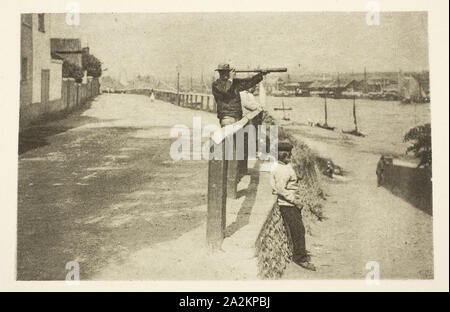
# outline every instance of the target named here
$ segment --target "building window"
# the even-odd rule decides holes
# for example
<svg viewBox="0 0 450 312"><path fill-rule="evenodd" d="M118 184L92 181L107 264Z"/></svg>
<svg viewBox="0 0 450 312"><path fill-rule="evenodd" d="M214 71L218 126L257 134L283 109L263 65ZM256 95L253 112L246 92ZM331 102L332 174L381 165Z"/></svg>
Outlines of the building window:
<svg viewBox="0 0 450 312"><path fill-rule="evenodd" d="M22 81L26 81L27 79L28 63L28 59L26 57L22 57L21 62L21 79Z"/></svg>
<svg viewBox="0 0 450 312"><path fill-rule="evenodd" d="M38 15L38 30L42 32L45 32L45 14L43 13L39 14Z"/></svg>

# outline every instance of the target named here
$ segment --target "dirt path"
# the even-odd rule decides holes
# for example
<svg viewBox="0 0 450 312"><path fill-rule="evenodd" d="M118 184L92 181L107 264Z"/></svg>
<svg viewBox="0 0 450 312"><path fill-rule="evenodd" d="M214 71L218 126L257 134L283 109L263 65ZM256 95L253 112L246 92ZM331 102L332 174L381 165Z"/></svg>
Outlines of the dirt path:
<svg viewBox="0 0 450 312"><path fill-rule="evenodd" d="M217 123L214 115L182 108L159 101L152 103L147 96L105 94L98 97L87 110L73 114L62 120L37 126L21 136L19 161L17 275L19 280L63 280L67 273L65 266L67 262L76 260L80 263L81 279L88 279L110 261L120 261L134 251L160 242L174 239L199 226L205 218L205 211L191 208L206 204L207 166L205 161L192 161L174 162L169 155L170 145L174 139L169 137L170 129L175 124L192 125L192 116L201 116L203 122Z"/></svg>
<svg viewBox="0 0 450 312"><path fill-rule="evenodd" d="M312 225L313 236L307 237L307 246L312 255L312 260L317 266L317 272L307 271L294 264L290 265L284 275L284 279L364 279L368 271L365 266L368 261L379 262L381 279L428 279L433 278L432 216L420 210L381 187L377 187L375 171L380 155L378 151L369 152L363 138L351 138L324 130L298 126L291 129L314 150L321 156L330 158L347 171L344 181L334 181L324 177L323 187L329 196L325 204L325 214L328 220Z"/></svg>

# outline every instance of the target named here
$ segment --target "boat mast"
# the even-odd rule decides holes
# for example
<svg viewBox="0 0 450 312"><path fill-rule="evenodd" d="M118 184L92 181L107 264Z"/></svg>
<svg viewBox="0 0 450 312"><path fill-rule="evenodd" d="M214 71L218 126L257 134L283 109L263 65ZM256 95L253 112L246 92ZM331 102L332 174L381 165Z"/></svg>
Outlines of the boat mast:
<svg viewBox="0 0 450 312"><path fill-rule="evenodd" d="M367 94L367 76L366 67L364 67L364 84L363 93L366 94Z"/></svg>
<svg viewBox="0 0 450 312"><path fill-rule="evenodd" d="M355 129L356 134L358 131L357 121L356 114L356 97L354 94L353 99L353 114Z"/></svg>
<svg viewBox="0 0 450 312"><path fill-rule="evenodd" d="M327 127L328 127L327 120L327 102L326 100L327 98L325 93L324 100L324 108L325 120L325 124L323 124Z"/></svg>

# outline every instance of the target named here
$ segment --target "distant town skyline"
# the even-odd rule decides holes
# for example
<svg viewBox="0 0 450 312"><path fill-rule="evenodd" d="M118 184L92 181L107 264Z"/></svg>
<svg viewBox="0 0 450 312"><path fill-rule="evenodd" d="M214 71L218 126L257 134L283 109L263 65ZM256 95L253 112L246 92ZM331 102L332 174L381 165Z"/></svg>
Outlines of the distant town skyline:
<svg viewBox="0 0 450 312"><path fill-rule="evenodd" d="M213 75L217 63L229 62L234 66L243 68L261 66L282 66L288 68L288 72L294 75L313 73L363 72L365 66L369 72L406 71L417 71L428 70L427 12L385 12L380 14L380 25L368 26L363 12L336 13L304 13L129 13L81 14L79 26L66 25L65 14L52 14L51 36L80 38L83 46L88 45L91 52L103 62L105 74L124 81L139 75L150 75L164 79L175 77L178 65L183 76L192 76L197 79L203 74L207 78Z"/></svg>

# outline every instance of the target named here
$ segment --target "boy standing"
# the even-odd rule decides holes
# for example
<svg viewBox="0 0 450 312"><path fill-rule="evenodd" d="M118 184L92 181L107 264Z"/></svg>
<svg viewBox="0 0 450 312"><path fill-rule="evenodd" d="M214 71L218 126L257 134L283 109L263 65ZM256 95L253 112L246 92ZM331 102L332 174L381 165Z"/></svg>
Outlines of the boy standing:
<svg viewBox="0 0 450 312"><path fill-rule="evenodd" d="M271 175L271 183L273 194L278 196L277 201L282 217L291 237L293 245L293 261L305 269L315 271L315 266L309 260L306 249L305 242L305 228L302 220L302 216L301 212L302 206L296 194L298 187L298 178L290 162L293 145L287 142L279 142L278 147L278 163Z"/></svg>

